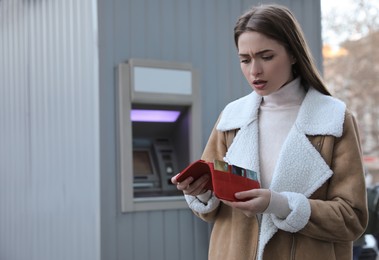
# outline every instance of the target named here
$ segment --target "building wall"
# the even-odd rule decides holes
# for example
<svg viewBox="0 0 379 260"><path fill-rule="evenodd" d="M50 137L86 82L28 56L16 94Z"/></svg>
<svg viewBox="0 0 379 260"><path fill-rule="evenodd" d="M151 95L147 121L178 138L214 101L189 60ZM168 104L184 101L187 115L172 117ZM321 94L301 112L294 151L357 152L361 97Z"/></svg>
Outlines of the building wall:
<svg viewBox="0 0 379 260"><path fill-rule="evenodd" d="M0 260L100 260L100 199L99 176L99 134L97 24L96 2L91 0L1 0L0 5L0 229Z"/></svg>
<svg viewBox="0 0 379 260"><path fill-rule="evenodd" d="M114 70L117 65L132 58L159 60L190 63L200 74L200 85L202 100L202 146L204 146L211 130L222 108L229 102L250 92L250 88L244 81L241 74L236 50L233 41L233 27L238 16L246 9L255 3L273 1L195 0L186 1L168 0L115 0L111 1L99 0L100 78L100 122L102 213L102 259L157 259L206 260L207 255L210 226L197 218L187 209L142 212L121 214L116 156L117 140L115 136L115 91L116 87ZM319 1L288 0L275 2L291 7L301 23L320 68L321 68L321 38L320 5Z"/></svg>

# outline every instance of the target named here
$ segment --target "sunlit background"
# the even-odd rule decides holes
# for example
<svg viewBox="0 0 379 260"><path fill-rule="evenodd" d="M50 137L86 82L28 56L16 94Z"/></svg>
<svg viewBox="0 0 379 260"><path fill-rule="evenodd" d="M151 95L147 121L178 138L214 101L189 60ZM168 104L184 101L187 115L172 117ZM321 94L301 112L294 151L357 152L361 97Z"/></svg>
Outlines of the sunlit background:
<svg viewBox="0 0 379 260"><path fill-rule="evenodd" d="M372 184L379 181L379 90L379 52L378 48L379 38L379 1L365 0L356 1L350 0L321 0L322 14L322 30L323 46L324 68L324 77L328 86L334 95L347 103L348 107L355 115L358 120L361 136L362 146L367 172L373 177Z"/></svg>

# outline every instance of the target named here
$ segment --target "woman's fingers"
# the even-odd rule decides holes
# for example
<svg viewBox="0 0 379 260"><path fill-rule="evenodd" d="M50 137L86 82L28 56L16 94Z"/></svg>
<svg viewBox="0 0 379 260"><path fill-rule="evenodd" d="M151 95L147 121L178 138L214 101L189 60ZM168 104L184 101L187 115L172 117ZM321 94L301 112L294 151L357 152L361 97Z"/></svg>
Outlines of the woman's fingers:
<svg viewBox="0 0 379 260"><path fill-rule="evenodd" d="M191 180L188 184L187 179L179 185L177 185L178 189L182 189L185 194L190 195L196 196L205 192L206 192L205 186L206 186L209 180L210 176L208 175L204 175L195 181Z"/></svg>

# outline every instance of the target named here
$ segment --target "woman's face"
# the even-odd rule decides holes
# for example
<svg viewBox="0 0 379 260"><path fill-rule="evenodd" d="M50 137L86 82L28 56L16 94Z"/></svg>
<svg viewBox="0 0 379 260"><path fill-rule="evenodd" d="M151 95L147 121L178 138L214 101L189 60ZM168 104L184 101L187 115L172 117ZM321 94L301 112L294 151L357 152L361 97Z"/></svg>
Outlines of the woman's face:
<svg viewBox="0 0 379 260"><path fill-rule="evenodd" d="M238 51L242 72L250 85L259 95L264 96L274 93L284 85L293 80L292 69L292 64L294 64L295 60L287 51L284 46L262 34L257 32L243 32L238 39Z"/></svg>

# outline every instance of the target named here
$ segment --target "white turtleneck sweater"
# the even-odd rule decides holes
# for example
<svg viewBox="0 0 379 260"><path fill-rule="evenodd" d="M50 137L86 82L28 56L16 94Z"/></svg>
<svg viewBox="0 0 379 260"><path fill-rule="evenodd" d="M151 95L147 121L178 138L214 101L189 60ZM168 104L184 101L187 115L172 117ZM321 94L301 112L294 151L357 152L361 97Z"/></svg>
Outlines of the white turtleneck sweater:
<svg viewBox="0 0 379 260"><path fill-rule="evenodd" d="M277 91L267 96L264 96L259 111L259 146L260 168L260 179L262 188L269 188L275 169L278 158L283 144L288 134L296 119L300 106L306 94L304 89L300 84L300 78L297 78L284 86ZM285 217L290 213L287 198L275 192L271 191L271 198L269 206L264 213L272 213L280 217Z"/></svg>
<svg viewBox="0 0 379 260"><path fill-rule="evenodd" d="M261 186L264 188L269 188L272 179L272 175L275 169L276 162L278 158L281 148L289 132L295 121L301 104L304 98L306 93L304 89L300 84L300 79L295 79L278 90L270 95L264 96L259 111L259 150L260 160Z"/></svg>

